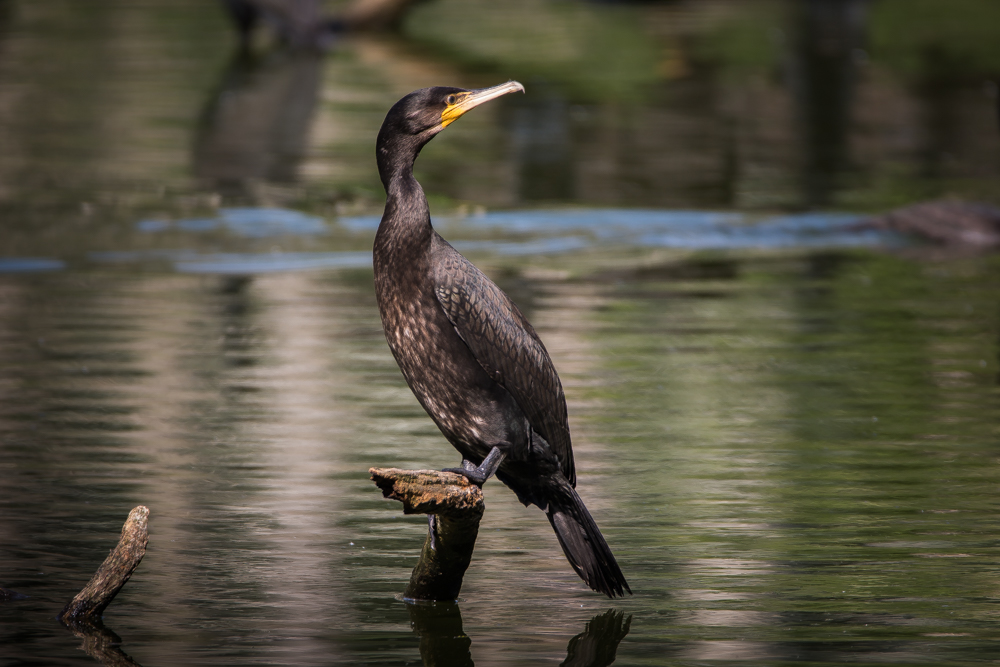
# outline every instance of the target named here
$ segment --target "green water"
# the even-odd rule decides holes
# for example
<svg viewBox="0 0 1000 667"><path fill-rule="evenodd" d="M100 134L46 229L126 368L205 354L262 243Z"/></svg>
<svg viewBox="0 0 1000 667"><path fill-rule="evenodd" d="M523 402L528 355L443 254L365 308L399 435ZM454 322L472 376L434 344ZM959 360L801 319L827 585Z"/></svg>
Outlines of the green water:
<svg viewBox="0 0 1000 667"><path fill-rule="evenodd" d="M993 259L921 264L872 253L826 253L749 257L716 255L567 275L537 258L510 265L481 260L508 291L518 295L545 340L566 384L582 494L594 512L637 594L613 604L586 590L567 566L541 512L525 509L498 483L487 484L487 513L460 607L476 664L527 664L562 660L567 642L609 606L633 616L629 633L617 651L623 664L697 664L707 660L925 662L991 660L996 646L998 350L998 263ZM447 467L457 458L409 394L384 347L368 270L270 275L249 279L85 271L3 279L3 524L4 585L32 597L0 606L9 665L73 658L77 641L52 618L103 558L131 506L142 503L151 509L150 552L104 619L141 664L352 664L419 664L418 642L399 594L422 544L426 524L383 499L367 477L368 466Z"/></svg>
<svg viewBox="0 0 1000 667"><path fill-rule="evenodd" d="M1000 260L996 255L935 251L840 236L826 244L760 227L759 235L720 245L718 227L632 227L637 209L719 211L738 225L802 210L865 212L946 194L997 201L996 50L985 3L956 2L946 22L931 3L872 2L864 18L863 54L849 49L850 85L819 76L851 110L843 119L814 114L825 98L787 73L816 55L794 46L809 26L807 3L514 3L503 17L485 3L428 2L417 5L398 36L354 37L319 61L276 55L247 71L231 68L232 36L215 4L194 2L92 3L48 0L0 4L0 437L0 586L28 597L0 601L0 665L97 664L54 617L104 559L132 506L150 507L149 552L103 618L129 657L142 665L598 665L619 665L992 664L999 652ZM458 607L418 610L398 601L427 532L423 517L407 517L368 480L368 467L444 468L459 461L403 383L382 335L367 258L382 199L373 157L373 137L389 104L413 88L440 82L479 87L509 78L523 81L529 94L477 110L436 139L422 154L417 170L446 234L516 300L546 343L566 389L581 494L607 537L636 595L612 602L588 590L569 568L541 511L525 508L495 479L485 486L487 509ZM306 213L255 227L230 207L285 208ZM598 208L617 210L623 229L607 235L582 222ZM273 99L298 99L295 114L267 116ZM581 223L545 230L564 211L579 211ZM933 46L944 56L926 62L915 55ZM890 29L905 14L907 31Z"/></svg>

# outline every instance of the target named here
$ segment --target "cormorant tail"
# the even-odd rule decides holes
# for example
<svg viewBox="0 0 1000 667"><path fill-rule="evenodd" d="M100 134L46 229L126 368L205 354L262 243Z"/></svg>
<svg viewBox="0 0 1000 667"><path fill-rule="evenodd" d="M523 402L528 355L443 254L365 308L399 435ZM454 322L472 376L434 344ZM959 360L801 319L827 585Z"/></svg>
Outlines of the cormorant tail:
<svg viewBox="0 0 1000 667"><path fill-rule="evenodd" d="M588 586L611 597L624 596L624 591L632 592L611 550L582 500L575 490L561 474L556 474L545 488L547 504L545 512L571 565Z"/></svg>

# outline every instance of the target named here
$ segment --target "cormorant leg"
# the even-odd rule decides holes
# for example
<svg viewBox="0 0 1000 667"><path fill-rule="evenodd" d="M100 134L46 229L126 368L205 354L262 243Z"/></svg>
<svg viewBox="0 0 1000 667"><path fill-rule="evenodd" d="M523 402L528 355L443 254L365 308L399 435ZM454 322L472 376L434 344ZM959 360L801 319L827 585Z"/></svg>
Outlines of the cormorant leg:
<svg viewBox="0 0 1000 667"><path fill-rule="evenodd" d="M436 551L436 529L435 520L436 514L428 514L427 516L429 527L429 534L431 542L431 549Z"/></svg>
<svg viewBox="0 0 1000 667"><path fill-rule="evenodd" d="M443 470L446 472L453 472L464 476L477 485L481 487L490 477L494 475L505 456L499 447L494 446L478 468L474 467L472 463L465 459L463 461L463 468L449 468Z"/></svg>

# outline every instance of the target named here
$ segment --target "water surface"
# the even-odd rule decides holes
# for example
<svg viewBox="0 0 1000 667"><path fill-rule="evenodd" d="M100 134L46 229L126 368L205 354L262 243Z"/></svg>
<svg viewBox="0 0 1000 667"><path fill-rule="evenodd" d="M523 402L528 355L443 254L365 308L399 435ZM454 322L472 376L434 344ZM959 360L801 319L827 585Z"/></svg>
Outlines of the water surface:
<svg viewBox="0 0 1000 667"><path fill-rule="evenodd" d="M421 2L396 35L352 37L321 58L268 51L251 63L235 59L229 26L215 4L184 0L87 4L48 0L0 4L0 519L0 586L27 597L0 601L0 665L96 664L54 616L100 565L132 506L151 508L148 555L103 618L131 659L143 665L568 664L676 665L735 664L979 664L996 660L1000 386L1000 261L991 254L929 251L914 240L865 233L854 224L866 214L934 196L995 199L997 46L990 2L956 3L944 17L931 2L514 3L502 12L491 3ZM568 566L541 511L523 508L502 484L491 480L477 549L458 606L418 610L398 601L427 531L423 517L407 517L368 480L368 467L444 468L459 460L408 391L383 340L372 284L369 250L383 200L371 148L385 110L405 92L429 84L485 85L517 77L530 92L475 111L428 146L417 165L441 231L514 297L544 339L566 387L581 492L620 561L635 596L611 602L587 590ZM585 646L604 658L582 662Z"/></svg>

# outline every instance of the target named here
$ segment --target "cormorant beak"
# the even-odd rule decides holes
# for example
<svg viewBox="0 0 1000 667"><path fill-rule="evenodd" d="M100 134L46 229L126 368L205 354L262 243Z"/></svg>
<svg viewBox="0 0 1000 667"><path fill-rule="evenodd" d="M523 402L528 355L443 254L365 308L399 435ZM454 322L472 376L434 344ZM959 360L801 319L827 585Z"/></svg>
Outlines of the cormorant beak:
<svg viewBox="0 0 1000 667"><path fill-rule="evenodd" d="M515 92L524 92L524 86L516 81L510 81L506 83L488 88L455 94L456 102L449 104L441 114L441 128L446 127L452 122L476 106L507 94Z"/></svg>

